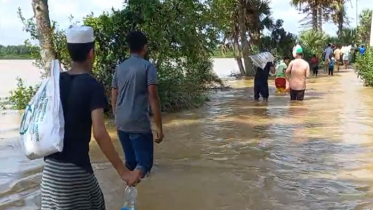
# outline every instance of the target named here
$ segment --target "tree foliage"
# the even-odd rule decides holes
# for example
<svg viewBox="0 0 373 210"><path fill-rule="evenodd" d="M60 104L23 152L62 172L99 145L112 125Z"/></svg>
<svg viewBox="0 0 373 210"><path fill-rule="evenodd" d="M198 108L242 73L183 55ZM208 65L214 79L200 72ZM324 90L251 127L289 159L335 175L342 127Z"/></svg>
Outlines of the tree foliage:
<svg viewBox="0 0 373 210"><path fill-rule="evenodd" d="M112 75L117 65L129 57L129 49L125 40L127 33L133 30L140 30L147 34L149 42L148 47L150 51L150 61L154 63L158 71L159 83L159 93L161 100L162 110L169 111L198 106L205 101L205 91L212 85L222 85L221 81L212 73L212 64L210 59L211 49L217 44L217 35L211 26L211 20L207 6L199 1L189 0L139 0L130 1L129 5L121 9L104 13L98 16L91 14L84 19L84 24L94 28L96 40L96 58L93 70L94 77L104 85L108 96L110 96ZM52 22L53 34L53 44L57 54L65 69L69 68L71 62L66 49L66 40L63 30L58 30L57 22ZM36 40L35 33L36 27L33 19L23 19L26 29ZM36 57L40 62L40 56Z"/></svg>
<svg viewBox="0 0 373 210"><path fill-rule="evenodd" d="M364 82L365 85L373 87L373 49L368 47L364 55L362 55L358 54L356 60L356 69L359 76Z"/></svg>
<svg viewBox="0 0 373 210"><path fill-rule="evenodd" d="M33 47L28 45L12 45L6 46L0 45L0 59L28 59L32 58Z"/></svg>
<svg viewBox="0 0 373 210"><path fill-rule="evenodd" d="M299 43L303 48L304 53L304 57L307 59L311 58L313 54L315 54L319 57L321 57L321 55L327 43L328 37L325 33L313 30L305 30L300 33L299 38Z"/></svg>
<svg viewBox="0 0 373 210"><path fill-rule="evenodd" d="M283 21L281 20L277 20L273 25L271 29L270 34L266 36L262 36L261 41L261 51L266 51L270 52L276 57L291 56L292 52L291 51L296 42L296 36L293 34L285 31L283 27Z"/></svg>
<svg viewBox="0 0 373 210"><path fill-rule="evenodd" d="M360 43L358 44L363 44L368 45L370 40L371 24L372 14L372 10L368 9L364 9L366 10L363 10L359 17L359 25L357 31L358 29L358 39Z"/></svg>

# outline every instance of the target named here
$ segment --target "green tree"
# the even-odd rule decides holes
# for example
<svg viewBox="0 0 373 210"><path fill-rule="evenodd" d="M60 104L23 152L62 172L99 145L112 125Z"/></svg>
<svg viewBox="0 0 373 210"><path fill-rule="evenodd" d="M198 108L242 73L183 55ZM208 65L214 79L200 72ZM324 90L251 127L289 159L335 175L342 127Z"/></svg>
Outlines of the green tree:
<svg viewBox="0 0 373 210"><path fill-rule="evenodd" d="M32 58L32 53L34 49L32 46L26 45L22 45L10 46L12 45L6 46L0 45L0 59L28 59Z"/></svg>
<svg viewBox="0 0 373 210"><path fill-rule="evenodd" d="M299 42L302 47L303 47L304 53L305 58L307 59L311 57L314 53L320 57L325 47L328 38L326 34L322 32L311 30L305 30L307 31L302 31L299 36Z"/></svg>
<svg viewBox="0 0 373 210"><path fill-rule="evenodd" d="M290 4L298 9L301 13L306 14L306 17L302 20L301 21L303 26L307 27L310 26L315 31L322 31L322 25L324 17L324 11L330 4L330 0L290 0Z"/></svg>
<svg viewBox="0 0 373 210"><path fill-rule="evenodd" d="M285 31L283 27L283 20L277 20L275 24L273 26L270 32L270 35L264 36L262 36L261 41L261 51L266 51L270 52L276 57L292 56L292 52L291 51L296 42L296 37L295 35Z"/></svg>
<svg viewBox="0 0 373 210"><path fill-rule="evenodd" d="M272 19L268 0L213 0L209 0L209 5L212 10L212 18L214 21L214 26L221 35L223 41L222 45L224 50L227 48L232 50L234 54L242 75L253 75L255 71L250 60L249 55L255 53L260 45L261 39L261 34L264 29L270 29L274 24ZM243 58L244 63L241 62Z"/></svg>
<svg viewBox="0 0 373 210"><path fill-rule="evenodd" d="M108 95L110 96L112 75L117 64L129 57L129 50L125 39L128 32L132 30L141 30L146 33L149 41L150 60L154 63L158 71L159 83L158 89L161 100L162 111L170 111L202 105L206 99L205 91L213 85L222 86L221 81L212 73L212 64L210 59L211 51L217 43L217 35L211 24L209 8L201 2L192 0L139 0L130 2L128 6L118 10L113 10L97 16L91 14L84 19L84 24L94 28L96 40L96 59L93 70L93 76L103 84ZM52 23L53 33L53 43L59 58L66 68L69 68L70 61L66 49L66 39L63 31L59 31L56 23ZM32 28L35 23L33 19L25 22L27 27Z"/></svg>
<svg viewBox="0 0 373 210"><path fill-rule="evenodd" d="M371 25L372 11L373 10L366 9L364 10L363 10L359 17L359 25L357 31L358 36L359 44L363 44L368 45L370 40Z"/></svg>

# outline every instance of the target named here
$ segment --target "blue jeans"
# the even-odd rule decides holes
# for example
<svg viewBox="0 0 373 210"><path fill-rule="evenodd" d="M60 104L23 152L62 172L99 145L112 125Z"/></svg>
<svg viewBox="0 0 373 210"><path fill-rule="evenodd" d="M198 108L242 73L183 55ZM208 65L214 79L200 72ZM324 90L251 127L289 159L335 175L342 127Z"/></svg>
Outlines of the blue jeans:
<svg viewBox="0 0 373 210"><path fill-rule="evenodd" d="M154 146L153 135L151 132L147 133L131 133L122 131L118 131L118 136L121 143L125 156L126 162L126 166L130 171L137 169L141 171L143 177L150 172L151 168L152 170L153 162Z"/></svg>

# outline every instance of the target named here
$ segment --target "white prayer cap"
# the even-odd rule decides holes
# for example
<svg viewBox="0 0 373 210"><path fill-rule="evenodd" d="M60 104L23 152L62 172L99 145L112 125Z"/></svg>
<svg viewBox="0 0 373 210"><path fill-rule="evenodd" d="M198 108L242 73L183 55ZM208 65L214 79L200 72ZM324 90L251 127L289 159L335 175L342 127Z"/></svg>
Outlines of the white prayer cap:
<svg viewBox="0 0 373 210"><path fill-rule="evenodd" d="M66 33L67 43L77 44L82 43L89 43L94 42L94 35L93 28L88 26L75 26L66 30Z"/></svg>

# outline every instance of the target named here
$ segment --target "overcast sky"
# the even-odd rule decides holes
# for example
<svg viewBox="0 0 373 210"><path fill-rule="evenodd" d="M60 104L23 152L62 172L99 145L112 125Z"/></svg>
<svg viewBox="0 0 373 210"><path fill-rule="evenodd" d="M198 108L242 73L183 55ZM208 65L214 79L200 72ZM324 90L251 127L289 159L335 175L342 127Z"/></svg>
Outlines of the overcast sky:
<svg viewBox="0 0 373 210"><path fill-rule="evenodd" d="M49 0L50 15L51 19L57 21L62 29L69 26L69 16L73 15L78 22L83 17L92 12L99 14L112 8L121 8L123 4L123 0ZM19 6L22 10L25 18L32 17L33 14L31 6L31 0L0 0L0 44L5 45L11 45L22 44L24 40L29 38L28 34L23 31L23 26L18 17L17 12ZM301 30L299 22L305 16L299 14L297 10L290 6L289 1L291 0L271 0L271 6L274 18L284 20L284 27L286 30L296 34ZM356 0L351 0L351 4L348 4L348 15L351 20L351 26L355 26L356 8ZM373 9L372 0L358 0L358 14L364 9ZM328 34L335 35L337 28L332 24L324 24L323 28Z"/></svg>

